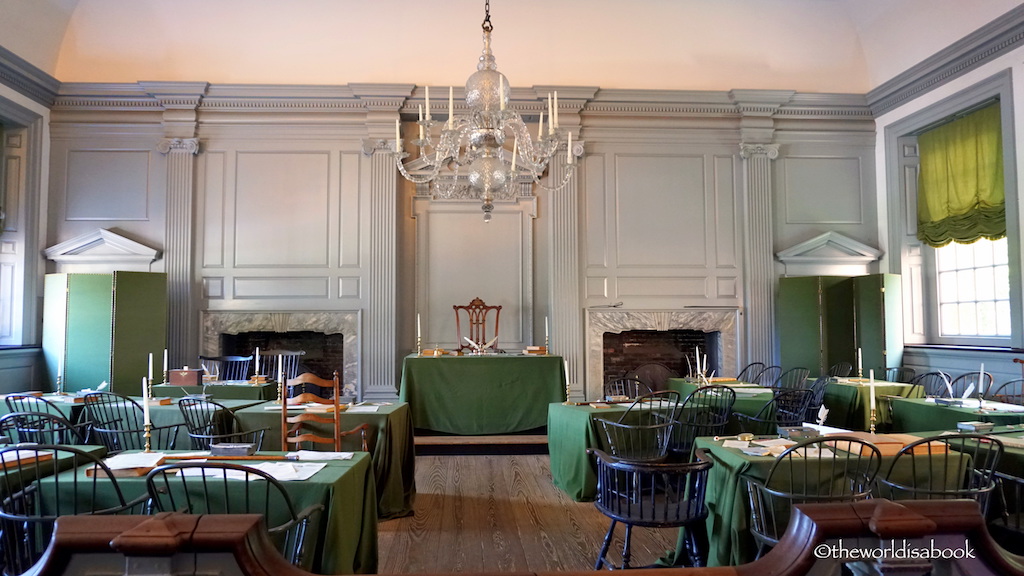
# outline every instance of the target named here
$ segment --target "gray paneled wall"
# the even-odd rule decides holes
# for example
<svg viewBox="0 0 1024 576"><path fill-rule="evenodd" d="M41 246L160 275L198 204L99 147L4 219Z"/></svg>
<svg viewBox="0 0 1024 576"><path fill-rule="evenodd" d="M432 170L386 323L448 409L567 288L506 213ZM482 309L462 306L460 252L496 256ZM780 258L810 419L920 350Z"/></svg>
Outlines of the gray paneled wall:
<svg viewBox="0 0 1024 576"><path fill-rule="evenodd" d="M473 202L460 208L418 198L414 217L397 220L379 212L413 200L412 187L396 185L388 153L375 143L378 130L422 102L421 91L409 85L361 85L352 87L210 86L196 108L195 132L200 144L195 166L195 249L191 256L197 280L195 310L215 312L259 312L364 311L354 329L362 332L361 390L379 398L394 393L399 358L415 346L415 312L422 313L425 346L455 342L451 305L478 296L504 306L502 343L510 348L543 341L543 317L551 317L551 330L571 331L581 350L565 350L573 374L583 375L583 309L622 301L628 309L684 310L692 306L743 310L747 283L748 246L766 258L788 245L837 227L849 236L877 245L873 193L870 115L863 103L848 96L817 96L809 104L790 92L776 112L787 117L773 132L782 145L779 160L765 167L774 182L775 220L761 222L770 212L751 214L740 152L740 122L765 112L740 106L726 93L615 91L589 90L561 113L587 148L573 186L558 193L535 190L535 198L501 207L487 226ZM111 228L157 249L165 246L166 160L154 151L164 134L162 110L146 87L98 85L65 85L54 112L48 245L56 244L94 228ZM561 226L552 221L547 205L578 209L578 225ZM775 245L747 242L749 229L760 226L773 230ZM738 315L737 341L746 342L747 314ZM415 269L395 269L410 258L393 250L414 250ZM552 266L580 282L552 281ZM559 194L576 194L574 202L563 203ZM747 361L747 350L740 348L736 361Z"/></svg>

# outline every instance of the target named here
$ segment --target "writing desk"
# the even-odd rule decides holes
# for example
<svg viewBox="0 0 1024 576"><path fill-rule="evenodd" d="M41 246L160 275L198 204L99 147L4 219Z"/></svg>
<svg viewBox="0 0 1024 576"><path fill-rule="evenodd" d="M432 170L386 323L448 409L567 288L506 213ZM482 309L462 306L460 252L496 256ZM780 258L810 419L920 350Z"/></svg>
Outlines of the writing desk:
<svg viewBox="0 0 1024 576"><path fill-rule="evenodd" d="M357 406L340 414L341 429L348 430L364 423L369 424L368 447L372 462L378 497L378 516L382 519L411 515L416 490L415 483L415 450L411 411L407 403L395 403L388 405ZM244 429L270 428L264 436L264 449L279 449L281 442L281 426L279 409L269 411L270 403L256 405L238 410L234 413ZM348 451L362 450L356 435L344 438L342 449ZM310 423L312 429L327 435L333 434L330 425ZM362 411L371 408L375 411ZM328 445L325 449L333 449Z"/></svg>
<svg viewBox="0 0 1024 576"><path fill-rule="evenodd" d="M945 429L956 429L956 423L964 421L974 421L991 422L998 425L1024 424L1024 406L984 400L984 410L979 410L977 397L966 399L963 406L946 406L937 404L933 398L920 398L914 399L894 398L893 403L893 430L899 432L917 432L926 430Z"/></svg>
<svg viewBox="0 0 1024 576"><path fill-rule="evenodd" d="M563 359L559 356L497 354L499 355L423 357L414 355L405 357L399 399L409 403L415 428L462 435L500 434L525 431L546 426L548 403L565 401L565 376Z"/></svg>

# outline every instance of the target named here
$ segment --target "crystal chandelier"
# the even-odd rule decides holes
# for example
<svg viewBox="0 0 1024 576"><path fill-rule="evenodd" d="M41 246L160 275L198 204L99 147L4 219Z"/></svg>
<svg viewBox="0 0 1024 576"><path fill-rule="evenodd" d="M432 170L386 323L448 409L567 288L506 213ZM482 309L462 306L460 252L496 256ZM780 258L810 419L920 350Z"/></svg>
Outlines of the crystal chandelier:
<svg viewBox="0 0 1024 576"><path fill-rule="evenodd" d="M494 56L491 51L491 34L493 27L490 21L489 0L486 0L483 24L483 49L476 71L467 79L465 99L470 114L458 118L454 116L453 89L449 88L447 122L434 121L431 113L429 87L425 89L426 113L420 106L418 123L419 135L412 142L419 150L419 161L426 169L411 174L404 161L410 154L404 151L399 121L396 120L395 156L398 169L405 178L417 184L431 183L434 197L448 198L459 197L458 186L442 187L436 182L443 167L448 167L457 183L462 173L469 185L469 196L481 200L485 221L490 221L495 200L508 200L516 197L514 181L518 175L526 175L544 190L554 191L563 188L571 179L575 165L571 131L559 129L557 92L548 95L547 128L541 110L536 139L532 139L520 113L508 108L510 88L505 76L497 70ZM567 169L560 182L548 186L540 179L561 145L563 133L567 135ZM434 133L436 126L441 126L436 141ZM511 136L511 151L504 146Z"/></svg>

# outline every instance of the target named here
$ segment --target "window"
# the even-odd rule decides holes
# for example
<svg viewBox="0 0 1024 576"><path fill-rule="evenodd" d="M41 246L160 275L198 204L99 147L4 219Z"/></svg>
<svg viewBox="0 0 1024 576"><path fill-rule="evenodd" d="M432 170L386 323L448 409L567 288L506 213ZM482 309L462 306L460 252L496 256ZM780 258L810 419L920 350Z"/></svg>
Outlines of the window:
<svg viewBox="0 0 1024 576"><path fill-rule="evenodd" d="M1020 199L1018 195L1011 78L1008 71L999 73L886 127L887 175L892 185L887 201L890 217L890 246L898 247L891 270L902 275L904 342L909 345L936 345L952 347L982 346L1024 348L1024 292L1022 288ZM999 124L998 143L989 138L981 144L959 148L965 138L994 133L990 130L964 130L950 126L983 115L995 116ZM941 131L958 136L940 143L945 152L937 164L925 156L936 152L935 140L927 141ZM1001 147L1001 152L992 154L995 146Z"/></svg>
<svg viewBox="0 0 1024 576"><path fill-rule="evenodd" d="M1011 334L1011 319L1007 241L1005 237L995 241L983 239L970 244L951 243L935 250L936 262L936 285L939 335L943 338L1009 338Z"/></svg>

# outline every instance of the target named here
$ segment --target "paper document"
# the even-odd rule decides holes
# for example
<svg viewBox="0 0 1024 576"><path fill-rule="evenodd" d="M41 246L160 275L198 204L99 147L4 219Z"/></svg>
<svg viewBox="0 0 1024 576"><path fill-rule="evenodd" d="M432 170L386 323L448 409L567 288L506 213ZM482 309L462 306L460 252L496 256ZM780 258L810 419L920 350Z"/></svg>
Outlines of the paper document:
<svg viewBox="0 0 1024 576"><path fill-rule="evenodd" d="M351 460L354 456L354 452L333 452L309 450L301 450L294 452L290 452L285 457L290 460L309 461L340 460Z"/></svg>
<svg viewBox="0 0 1024 576"><path fill-rule="evenodd" d="M154 452L139 452L137 453L121 453L105 459L104 462L108 468L112 470L142 468L152 468L158 466L163 461L166 456L164 453Z"/></svg>
<svg viewBox="0 0 1024 576"><path fill-rule="evenodd" d="M353 413L376 413L378 410L378 406L360 405L362 406L353 406L348 408L346 412Z"/></svg>

